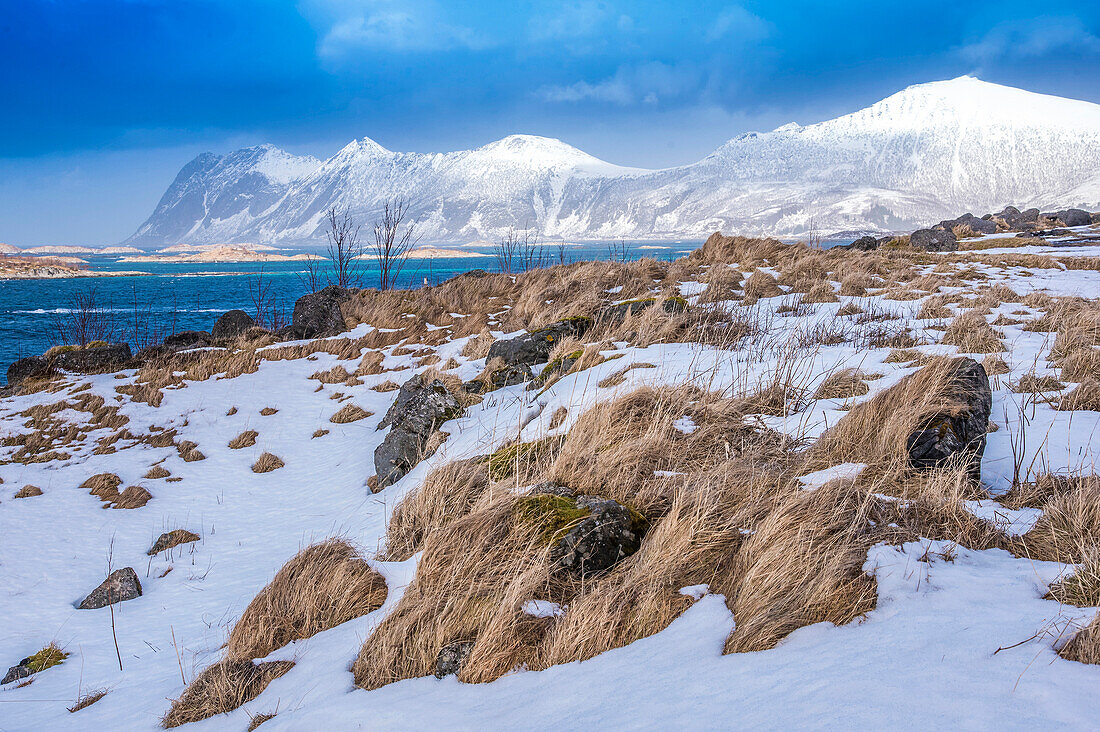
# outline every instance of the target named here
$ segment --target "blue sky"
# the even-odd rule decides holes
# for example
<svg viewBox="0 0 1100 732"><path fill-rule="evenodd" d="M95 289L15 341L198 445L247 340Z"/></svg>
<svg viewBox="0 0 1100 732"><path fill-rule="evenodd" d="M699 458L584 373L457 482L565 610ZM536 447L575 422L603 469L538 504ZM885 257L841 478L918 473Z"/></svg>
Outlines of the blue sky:
<svg viewBox="0 0 1100 732"><path fill-rule="evenodd" d="M1028 2L629 2L613 0L443 2L431 0L7 0L0 25L0 240L22 246L44 243L115 244L143 221L180 167L197 154L269 141L293 152L327 157L355 137L370 136L392 150L464 150L518 131L557 137L614 163L654 167L693 162L741 131L824 120L865 106L910 84L972 73L986 80L1100 103L1100 3Z"/></svg>

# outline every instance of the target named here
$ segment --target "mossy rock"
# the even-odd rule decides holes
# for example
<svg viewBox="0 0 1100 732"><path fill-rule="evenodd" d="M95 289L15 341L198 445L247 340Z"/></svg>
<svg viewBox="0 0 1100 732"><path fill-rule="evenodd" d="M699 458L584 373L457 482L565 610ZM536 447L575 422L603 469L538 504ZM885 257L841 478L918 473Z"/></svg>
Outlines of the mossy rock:
<svg viewBox="0 0 1100 732"><path fill-rule="evenodd" d="M556 375L567 373L572 367L583 355L583 349L577 349L577 350L552 360L543 368L538 377L539 382L544 382Z"/></svg>
<svg viewBox="0 0 1100 732"><path fill-rule="evenodd" d="M38 652L24 660L21 665L27 666L34 674L54 666L60 665L70 654L63 651L54 644L50 644Z"/></svg>
<svg viewBox="0 0 1100 732"><path fill-rule="evenodd" d="M541 542L548 545L560 540L570 529L592 513L586 508L578 507L574 499L551 494L541 494L521 497L516 502L513 513L515 520L521 523L538 527Z"/></svg>

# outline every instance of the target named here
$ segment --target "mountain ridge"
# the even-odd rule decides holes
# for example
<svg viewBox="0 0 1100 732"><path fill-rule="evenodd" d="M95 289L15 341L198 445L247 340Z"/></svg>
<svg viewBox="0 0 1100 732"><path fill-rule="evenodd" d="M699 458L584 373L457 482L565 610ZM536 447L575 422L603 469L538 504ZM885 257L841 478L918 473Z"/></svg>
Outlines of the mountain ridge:
<svg viewBox="0 0 1100 732"><path fill-rule="evenodd" d="M123 244L149 247L180 243L318 243L324 240L323 214L331 207L346 208L369 224L386 198L405 197L426 241L447 242L497 238L510 227L534 226L547 238L664 240L706 235L714 229L795 237L811 231L886 231L920 226L970 210L980 214L1008 204L1100 208L1100 105L1021 90L965 77L910 86L866 108L811 125L785 124L769 132L743 132L694 164L654 170L613 165L555 138L516 134L470 150L435 153L394 153L368 137L355 139L327 160L290 154L268 144L219 155L204 153L183 167L148 220Z"/></svg>

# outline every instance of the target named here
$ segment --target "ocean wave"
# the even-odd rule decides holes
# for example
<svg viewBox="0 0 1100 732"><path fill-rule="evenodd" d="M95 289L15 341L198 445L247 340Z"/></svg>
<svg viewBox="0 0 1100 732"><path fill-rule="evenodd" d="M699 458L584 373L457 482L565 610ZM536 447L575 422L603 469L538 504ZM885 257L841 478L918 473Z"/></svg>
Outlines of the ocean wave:
<svg viewBox="0 0 1100 732"><path fill-rule="evenodd" d="M140 314L152 313L222 313L226 312L231 308L202 308L198 309L182 308L139 308ZM8 312L13 315L63 315L79 313L80 309L66 308L47 309L39 308L30 310L13 310ZM108 313L132 313L134 308L98 308L99 312Z"/></svg>

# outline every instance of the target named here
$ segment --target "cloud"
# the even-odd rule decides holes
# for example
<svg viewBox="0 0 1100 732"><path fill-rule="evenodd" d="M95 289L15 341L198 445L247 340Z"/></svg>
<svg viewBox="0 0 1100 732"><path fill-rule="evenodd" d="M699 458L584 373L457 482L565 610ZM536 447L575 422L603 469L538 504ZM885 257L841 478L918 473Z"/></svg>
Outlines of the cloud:
<svg viewBox="0 0 1100 732"><path fill-rule="evenodd" d="M726 37L730 37L736 40L751 41L758 41L769 36L772 27L769 22L738 5L726 7L707 30L706 35L707 40L712 42Z"/></svg>
<svg viewBox="0 0 1100 732"><path fill-rule="evenodd" d="M673 66L659 62L650 62L635 66L622 66L611 76L596 82L579 81L569 85L552 85L541 88L536 94L545 101L559 103L601 102L624 106L636 104L655 105L661 102L680 98L699 89L701 76L693 66Z"/></svg>
<svg viewBox="0 0 1100 732"><path fill-rule="evenodd" d="M416 52L460 49L481 50L493 45L489 38L469 27L449 22L439 7L429 2L396 2L392 0L369 0L365 2L336 2L326 8L329 20L318 44L318 55L331 61L366 51Z"/></svg>
<svg viewBox="0 0 1100 732"><path fill-rule="evenodd" d="M607 3L594 0L569 1L555 4L553 8L532 16L529 22L529 37L536 41L566 40L590 37L598 34L613 22L623 31L632 27L632 19L625 15L616 15Z"/></svg>
<svg viewBox="0 0 1100 732"><path fill-rule="evenodd" d="M1057 51L1100 52L1100 38L1089 30L1078 17L1042 17L1028 20L1022 19L1003 22L993 27L977 42L962 47L959 54L972 63L988 62L1007 57L1022 58L1032 58L1044 56Z"/></svg>

